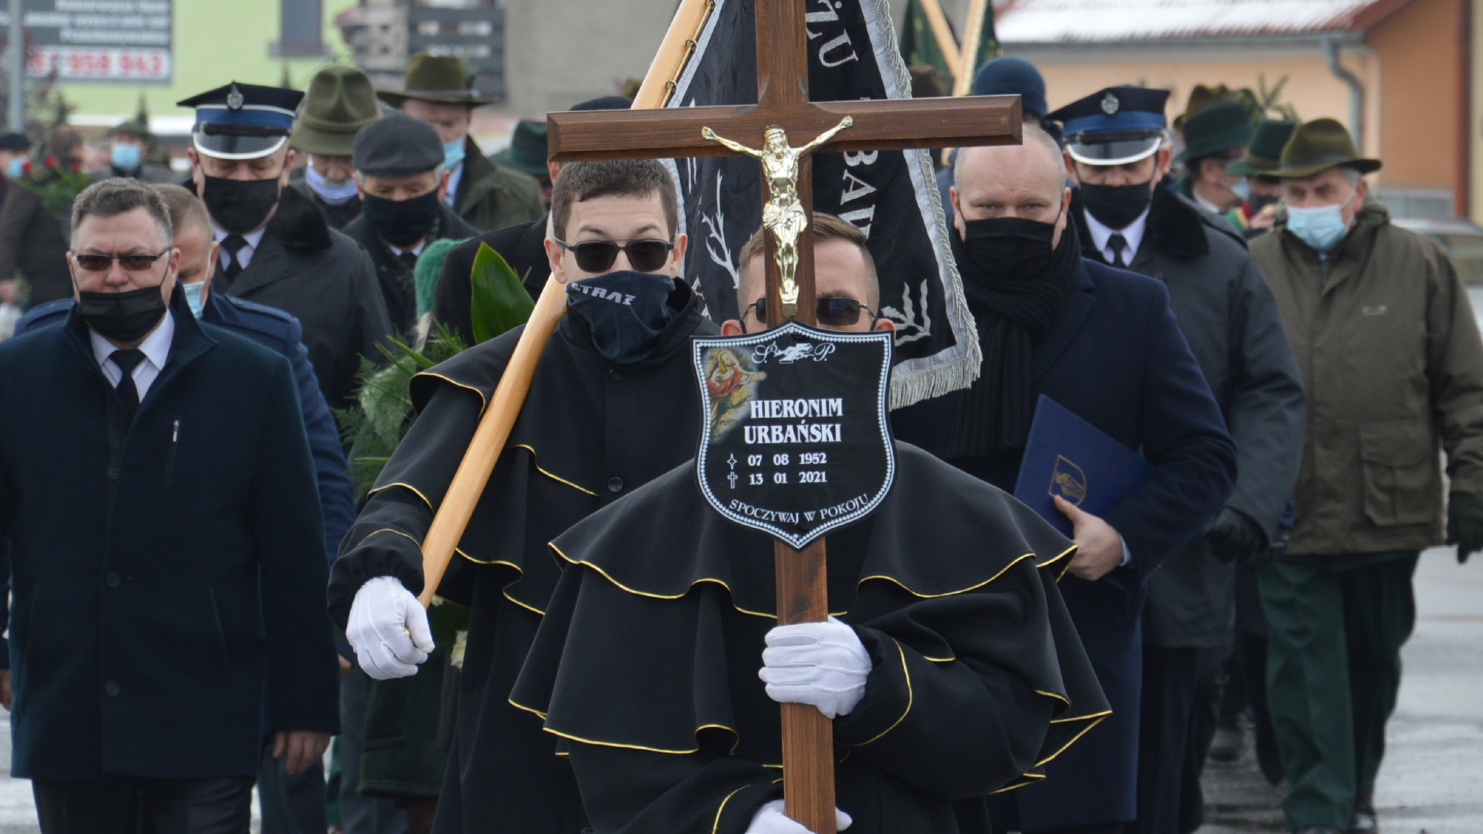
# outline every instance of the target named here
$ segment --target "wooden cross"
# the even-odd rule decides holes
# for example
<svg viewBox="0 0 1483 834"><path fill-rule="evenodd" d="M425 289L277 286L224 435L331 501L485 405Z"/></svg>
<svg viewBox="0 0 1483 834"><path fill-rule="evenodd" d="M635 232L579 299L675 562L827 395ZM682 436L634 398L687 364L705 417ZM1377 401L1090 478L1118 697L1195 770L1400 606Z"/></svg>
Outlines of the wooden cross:
<svg viewBox="0 0 1483 834"><path fill-rule="evenodd" d="M871 100L816 103L808 99L809 62L804 0L755 0L759 104L651 110L564 112L548 114L548 147L552 161L715 156L733 153L702 136L703 126L748 146L761 147L767 127L783 127L789 135L811 140L851 116L854 125L818 149L828 152L1013 144L1020 142L1020 101L1014 96L940 98L904 101ZM811 705L782 704L782 736L787 815L818 834L835 834L832 722ZM825 542L820 538L800 552L780 542L775 543L778 624L823 621L828 615ZM797 320L816 326L812 233L807 229L799 242L796 277L799 288ZM781 284L774 243L768 238L766 264L768 310L782 311ZM686 2L677 15L665 43L682 43L698 29L694 19L681 19L699 4ZM798 186L806 217L812 217L811 163L806 156L800 163Z"/></svg>

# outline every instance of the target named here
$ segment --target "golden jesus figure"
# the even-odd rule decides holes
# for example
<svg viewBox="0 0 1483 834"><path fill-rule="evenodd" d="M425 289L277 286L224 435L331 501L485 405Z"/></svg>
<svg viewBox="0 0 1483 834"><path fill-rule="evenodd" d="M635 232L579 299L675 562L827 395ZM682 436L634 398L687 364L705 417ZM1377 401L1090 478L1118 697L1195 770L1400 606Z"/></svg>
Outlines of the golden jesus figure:
<svg viewBox="0 0 1483 834"><path fill-rule="evenodd" d="M852 117L846 116L837 126L823 133L803 147L789 147L786 131L779 127L771 127L765 130L763 148L755 149L717 135L710 127L702 127L702 138L720 144L735 152L749 155L761 160L770 198L763 208L762 221L775 242L782 285L781 293L785 316L796 313L798 292L795 276L798 259L798 239L809 222L796 189L800 159L854 123Z"/></svg>

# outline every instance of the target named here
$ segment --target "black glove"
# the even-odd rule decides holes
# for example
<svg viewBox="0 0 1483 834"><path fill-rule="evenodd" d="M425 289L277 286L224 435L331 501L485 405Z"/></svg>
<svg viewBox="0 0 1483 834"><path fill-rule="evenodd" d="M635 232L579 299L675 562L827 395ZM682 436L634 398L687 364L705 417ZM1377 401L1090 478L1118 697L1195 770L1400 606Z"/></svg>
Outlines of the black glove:
<svg viewBox="0 0 1483 834"><path fill-rule="evenodd" d="M1446 544L1457 544L1457 561L1464 565L1472 554L1483 550L1483 501L1471 494L1454 492L1449 496L1447 535Z"/></svg>
<svg viewBox="0 0 1483 834"><path fill-rule="evenodd" d="M1222 509L1206 530L1205 534L1213 555L1219 560L1227 564L1238 560L1248 564L1268 550L1267 536L1255 522L1239 511L1227 507Z"/></svg>

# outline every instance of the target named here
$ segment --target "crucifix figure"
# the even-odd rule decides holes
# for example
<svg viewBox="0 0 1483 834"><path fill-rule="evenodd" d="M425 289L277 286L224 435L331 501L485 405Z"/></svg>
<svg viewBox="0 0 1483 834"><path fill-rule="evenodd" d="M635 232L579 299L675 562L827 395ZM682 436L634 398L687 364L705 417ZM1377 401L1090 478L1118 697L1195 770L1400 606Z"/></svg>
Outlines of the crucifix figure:
<svg viewBox="0 0 1483 834"><path fill-rule="evenodd" d="M757 158L762 164L769 197L763 208L762 221L776 248L776 260L781 279L781 293L783 314L788 317L796 317L798 293L796 274L798 259L798 241L809 221L797 188L800 160L842 131L853 125L853 117L845 116L838 125L801 147L790 147L785 129L773 126L765 131L763 148L754 149L718 135L709 127L702 128L702 137L716 142L734 151Z"/></svg>

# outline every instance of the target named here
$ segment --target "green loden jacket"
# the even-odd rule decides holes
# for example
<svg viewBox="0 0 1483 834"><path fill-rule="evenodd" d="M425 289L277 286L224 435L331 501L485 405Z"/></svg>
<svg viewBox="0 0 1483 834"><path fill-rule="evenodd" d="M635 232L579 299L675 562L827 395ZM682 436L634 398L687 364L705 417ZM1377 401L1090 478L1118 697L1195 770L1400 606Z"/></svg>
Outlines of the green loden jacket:
<svg viewBox="0 0 1483 834"><path fill-rule="evenodd" d="M546 211L539 186L532 177L496 166L485 157L471 138L466 137L466 154L463 165L463 173L458 183L453 202L454 210L463 220L482 232L492 231L521 223L544 218Z"/></svg>
<svg viewBox="0 0 1483 834"><path fill-rule="evenodd" d="M1451 490L1483 497L1483 344L1463 283L1440 244L1392 224L1386 207L1372 199L1361 210L1349 233L1326 259L1279 224L1276 232L1258 237L1249 244L1276 298L1307 392L1307 427L1302 464L1295 491L1296 523L1287 552L1294 555L1352 554L1421 549L1443 541L1443 480L1438 450L1445 451Z"/></svg>

